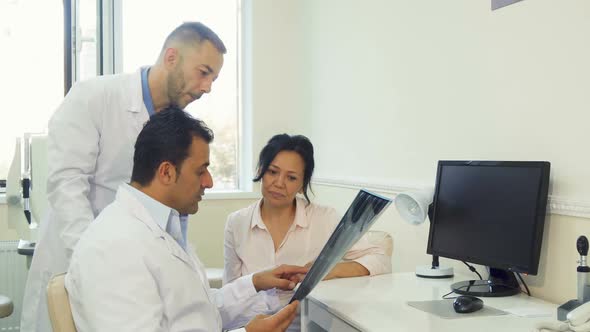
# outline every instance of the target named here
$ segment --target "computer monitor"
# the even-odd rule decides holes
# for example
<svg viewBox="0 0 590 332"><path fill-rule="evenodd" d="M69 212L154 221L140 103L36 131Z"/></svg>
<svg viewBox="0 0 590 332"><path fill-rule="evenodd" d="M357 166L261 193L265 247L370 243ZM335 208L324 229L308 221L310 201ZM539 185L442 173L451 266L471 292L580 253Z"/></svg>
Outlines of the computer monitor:
<svg viewBox="0 0 590 332"><path fill-rule="evenodd" d="M496 297L514 295L520 292L520 286L513 272L525 273L533 275L537 274L546 212L550 167L550 163L542 161L439 161L437 173L432 215L427 250L429 254L488 266L490 270L489 280L473 280L456 283L451 286L452 290L459 294Z"/></svg>

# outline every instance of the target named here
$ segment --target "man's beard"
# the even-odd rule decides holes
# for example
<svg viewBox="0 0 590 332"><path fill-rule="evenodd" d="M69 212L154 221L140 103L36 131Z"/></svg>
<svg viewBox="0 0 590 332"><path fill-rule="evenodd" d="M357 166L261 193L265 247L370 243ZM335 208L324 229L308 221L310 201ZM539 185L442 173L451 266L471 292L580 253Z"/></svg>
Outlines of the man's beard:
<svg viewBox="0 0 590 332"><path fill-rule="evenodd" d="M185 81L182 72L180 68L180 64L178 64L172 73L168 76L167 83L168 98L170 106L174 106L180 108L185 108L179 105L180 98L185 87Z"/></svg>

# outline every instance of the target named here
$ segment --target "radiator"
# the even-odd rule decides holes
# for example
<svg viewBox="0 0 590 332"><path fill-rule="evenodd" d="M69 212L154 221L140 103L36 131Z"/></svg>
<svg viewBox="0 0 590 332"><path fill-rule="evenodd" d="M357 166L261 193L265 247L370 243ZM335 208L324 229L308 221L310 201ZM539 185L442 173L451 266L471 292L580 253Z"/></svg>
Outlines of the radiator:
<svg viewBox="0 0 590 332"><path fill-rule="evenodd" d="M0 241L0 294L7 296L13 301L14 307L14 311L11 316L0 319L0 331L19 331L23 295L28 271L26 257L17 253L17 249L18 241Z"/></svg>

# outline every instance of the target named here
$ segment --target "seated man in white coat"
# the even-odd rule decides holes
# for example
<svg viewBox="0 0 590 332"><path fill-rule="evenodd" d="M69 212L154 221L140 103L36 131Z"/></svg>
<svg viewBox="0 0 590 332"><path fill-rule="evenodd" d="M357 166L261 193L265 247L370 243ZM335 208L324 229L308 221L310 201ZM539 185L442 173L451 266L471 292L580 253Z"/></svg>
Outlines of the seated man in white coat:
<svg viewBox="0 0 590 332"><path fill-rule="evenodd" d="M65 282L77 331L220 331L224 328L231 328L249 314L244 304L259 291L275 288L292 289L299 280L296 274L308 272L306 268L285 265L269 270L242 277L218 290L209 288L203 267L190 244L184 242L179 221L179 214L195 214L205 189L213 187L212 178L209 172L209 144L214 136L203 122L178 109L172 108L158 113L149 120L140 133L135 144L134 163L130 184L122 184L117 192L115 201L106 207L79 240L73 255ZM295 316L298 303L294 302L272 316L257 316L244 327L245 331L284 331ZM268 298L263 300L270 311L276 310L277 299Z"/></svg>

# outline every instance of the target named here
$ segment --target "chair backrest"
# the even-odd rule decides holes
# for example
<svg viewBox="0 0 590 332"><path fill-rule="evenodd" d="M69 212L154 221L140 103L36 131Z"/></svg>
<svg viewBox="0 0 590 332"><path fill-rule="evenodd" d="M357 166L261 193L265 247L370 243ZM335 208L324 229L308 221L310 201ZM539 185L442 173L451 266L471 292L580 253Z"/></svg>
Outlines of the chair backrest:
<svg viewBox="0 0 590 332"><path fill-rule="evenodd" d="M391 235L387 232L383 231L375 231L369 230L365 235L370 243L382 247L385 251L386 255L391 257L393 252L393 239Z"/></svg>
<svg viewBox="0 0 590 332"><path fill-rule="evenodd" d="M9 317L12 313L14 308L13 303L10 298L0 294L0 318Z"/></svg>
<svg viewBox="0 0 590 332"><path fill-rule="evenodd" d="M223 286L222 282L223 274L223 268L206 268L206 273L210 287L213 288L219 289Z"/></svg>
<svg viewBox="0 0 590 332"><path fill-rule="evenodd" d="M53 276L48 285L47 290L48 311L53 331L66 332L76 332L75 324L74 323L70 305L66 288L64 283L66 273Z"/></svg>

